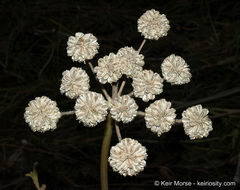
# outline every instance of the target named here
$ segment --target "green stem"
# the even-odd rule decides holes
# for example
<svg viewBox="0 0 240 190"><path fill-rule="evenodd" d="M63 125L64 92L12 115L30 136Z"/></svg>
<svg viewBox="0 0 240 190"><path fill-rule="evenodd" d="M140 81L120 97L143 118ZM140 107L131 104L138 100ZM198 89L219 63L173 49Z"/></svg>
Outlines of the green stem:
<svg viewBox="0 0 240 190"><path fill-rule="evenodd" d="M113 122L110 114L108 114L107 119L106 125L105 128L104 135L102 143L101 156L100 170L101 182L101 190L108 190L108 158L109 150L112 134L112 126Z"/></svg>

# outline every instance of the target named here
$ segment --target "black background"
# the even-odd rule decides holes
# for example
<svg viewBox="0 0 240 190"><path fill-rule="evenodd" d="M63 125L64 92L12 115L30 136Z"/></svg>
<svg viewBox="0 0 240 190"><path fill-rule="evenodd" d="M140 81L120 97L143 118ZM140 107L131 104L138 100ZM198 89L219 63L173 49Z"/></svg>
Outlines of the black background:
<svg viewBox="0 0 240 190"><path fill-rule="evenodd" d="M40 183L46 184L48 190L100 189L99 172L99 166L101 143L104 127L104 122L93 128L86 128L77 122L74 115L61 118L55 131L42 134L32 132L24 120L23 114L28 102L38 96L45 95L57 101L59 108L63 111L72 110L75 102L60 94L59 89L62 72L74 66L79 66L86 70L91 78L91 90L100 92L98 84L87 66L80 63L73 63L66 53L66 43L69 35L73 35L77 32L92 33L97 37L100 45L99 52L92 61L95 66L97 59L112 52L116 53L119 48L126 46L132 46L137 50L143 39L137 29L137 20L146 10L154 8L167 16L170 22L171 28L167 36L157 41L148 40L142 50L145 57L145 68L160 73L160 66L163 59L170 54L174 53L183 57L189 65L193 76L190 83L182 86L174 86L164 83L164 92L155 99L165 98L172 103L181 119L181 112L188 107L199 103L210 110L210 115L213 119L213 130L207 138L201 140L191 141L184 133L182 126L174 126L170 132L158 137L146 128L143 118L139 117L129 124L120 126L123 137L128 137L136 139L148 148L147 168L136 177L123 177L109 169L109 181L110 189L154 189L153 180L222 180L233 181L238 161L240 126L239 118L240 80L239 52L240 38L240 3L236 1L207 0L143 1L139 0L131 1L118 1L110 2L106 1L40 0L33 1L15 0L1 0L0 20L0 65L1 69L0 78L1 86L0 91L0 189L23 190L34 189L32 181L24 175L31 171L34 163L38 162L37 168ZM142 111L152 102L144 103L138 98L138 104ZM129 79L128 84L124 90L124 94L131 92L132 88ZM114 132L112 140L112 146L118 142ZM106 85L108 91L110 86Z"/></svg>

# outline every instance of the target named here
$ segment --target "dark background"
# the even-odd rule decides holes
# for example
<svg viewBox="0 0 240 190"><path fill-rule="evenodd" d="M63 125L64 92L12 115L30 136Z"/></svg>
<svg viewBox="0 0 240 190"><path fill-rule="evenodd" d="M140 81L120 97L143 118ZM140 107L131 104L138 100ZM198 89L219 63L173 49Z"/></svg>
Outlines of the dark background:
<svg viewBox="0 0 240 190"><path fill-rule="evenodd" d="M170 132L158 137L146 128L143 118L138 117L130 124L121 127L122 136L136 139L148 148L147 168L136 177L123 177L109 169L109 179L110 189L154 189L153 180L206 180L233 181L238 161L240 129L239 115L240 85L240 58L239 54L240 36L240 5L239 1L203 0L195 1L191 0L161 1L118 1L110 2L106 1L40 0L33 1L15 0L2 0L0 11L0 65L1 69L0 78L1 85L0 94L0 189L23 190L34 189L31 179L24 176L31 171L34 163L38 162L37 168L39 175L39 182L48 185L47 190L100 189L99 172L100 150L104 127L104 122L93 128L84 127L76 121L74 115L61 118L55 131L42 134L32 132L24 120L23 114L28 102L38 96L45 95L57 101L59 108L63 111L72 110L75 102L60 94L59 89L62 72L74 66L79 66L86 70L91 78L91 90L100 92L98 84L94 79L87 65L72 62L66 53L66 43L69 35L73 35L77 32L92 33L97 37L100 44L99 54L92 60L95 66L97 59L112 52L116 53L119 48L126 46L132 46L137 49L143 39L137 31L137 20L146 10L154 8L167 15L171 26L168 36L157 41L147 41L141 52L145 55L145 68L160 73L160 64L165 57L173 53L182 56L190 66L193 77L190 83L182 86L174 86L164 83L164 93L158 96L157 99L164 97L173 103L173 107L177 109L178 118L181 118L181 112L189 106L200 103L210 110L210 115L213 119L213 129L208 138L192 141L185 135L182 126L174 126ZM138 104L143 111L152 101L146 104L137 99ZM112 139L112 145L118 143L115 132ZM130 84L124 90L124 94L132 91Z"/></svg>

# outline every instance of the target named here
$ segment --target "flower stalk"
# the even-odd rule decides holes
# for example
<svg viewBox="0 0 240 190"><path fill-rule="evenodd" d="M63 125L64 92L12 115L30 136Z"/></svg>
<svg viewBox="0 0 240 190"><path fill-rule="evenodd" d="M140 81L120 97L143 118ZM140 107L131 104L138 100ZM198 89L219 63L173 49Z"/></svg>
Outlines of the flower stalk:
<svg viewBox="0 0 240 190"><path fill-rule="evenodd" d="M102 91L104 95L108 101L111 101L111 98L108 94L106 90L102 84L100 82L100 86ZM98 79L96 77L94 70L94 68L91 62L87 61L89 62L87 62L91 70L94 75L96 80L98 81Z"/></svg>
<svg viewBox="0 0 240 190"><path fill-rule="evenodd" d="M64 112L61 112L61 114L62 116L67 115L71 115L75 114L75 111L68 111Z"/></svg>
<svg viewBox="0 0 240 190"><path fill-rule="evenodd" d="M138 50L139 54L141 50L146 42L146 39L144 39L141 44Z"/></svg>
<svg viewBox="0 0 240 190"><path fill-rule="evenodd" d="M126 81L123 81L118 91L118 83L113 83L112 88L112 100L116 99L117 97L121 96L122 91L124 87ZM119 126L117 121L115 119L115 129L119 142L122 140L122 136L121 135Z"/></svg>
<svg viewBox="0 0 240 190"><path fill-rule="evenodd" d="M105 128L104 135L102 143L101 154L100 172L101 180L101 190L108 190L108 158L109 150L112 134L112 129L113 121L110 114L108 114L107 119L106 125Z"/></svg>
<svg viewBox="0 0 240 190"><path fill-rule="evenodd" d="M115 123L115 128L116 132L119 142L122 140L122 135L121 137L120 129L116 121Z"/></svg>

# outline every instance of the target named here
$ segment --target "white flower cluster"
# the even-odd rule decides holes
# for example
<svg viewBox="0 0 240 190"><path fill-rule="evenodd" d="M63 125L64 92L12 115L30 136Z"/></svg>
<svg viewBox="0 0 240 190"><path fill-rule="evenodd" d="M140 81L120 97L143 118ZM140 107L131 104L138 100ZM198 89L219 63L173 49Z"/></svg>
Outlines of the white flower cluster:
<svg viewBox="0 0 240 190"><path fill-rule="evenodd" d="M121 121L124 123L128 123L132 121L136 116L137 115L137 111L138 107L134 100L134 99L127 95L126 95L119 97L113 101L110 112L112 117L113 118L117 121Z"/></svg>
<svg viewBox="0 0 240 190"><path fill-rule="evenodd" d="M186 134L189 135L190 139L194 140L195 139L199 139L205 137L206 137L210 134L208 133L213 130L212 125L212 121L209 119L208 114L209 113L208 109L204 108L203 109L201 105L198 105L191 107L186 110L182 113L182 120L184 128Z"/></svg>
<svg viewBox="0 0 240 190"><path fill-rule="evenodd" d="M143 67L145 63L144 62L144 56L137 51L131 47L125 47L120 49L119 49L117 54L120 58L120 63L122 70L121 72L129 77L134 77L137 72L138 71L142 71L142 67Z"/></svg>
<svg viewBox="0 0 240 190"><path fill-rule="evenodd" d="M156 99L154 98L163 92L163 80L173 85L181 85L190 82L191 76L189 67L183 58L173 54L165 58L161 65L163 79L159 74L149 70L144 70L143 67L145 65L144 58L140 51L146 39L152 39L157 40L162 37L166 36L170 26L166 16L153 9L145 12L138 20L138 30L145 38L141 46L138 51L131 47L127 46L119 49L116 54L111 53L98 60L98 64L95 68L89 63L92 70L101 84L109 83L116 86L116 82L124 75L132 79L133 96L140 98L145 102ZM116 122L129 123L138 115L138 106L133 98L129 95L121 95L122 85L112 98L103 89L103 92L108 101L106 101L102 94L90 91L89 78L88 74L81 68L74 67L63 72L61 81L60 92L70 98L76 100L74 111L77 120L85 126L92 127L105 120L108 112ZM110 156L108 160L114 171L118 172L124 176L132 176L137 174L142 171L146 165L147 151L145 147L135 140L130 138L123 139L119 138L119 143L111 148L110 152ZM60 112L55 101L50 100L48 97L42 96L30 101L25 111L24 116L25 120L29 125L33 131L45 132L46 131L56 129L56 125L60 117L65 114ZM150 104L141 115L145 115L146 127L159 136L169 131L176 121L176 110L171 107L171 102L161 99ZM199 105L186 109L182 114L182 121L185 132L192 140L207 137L212 129L212 123L208 116L208 110ZM82 62L91 59L98 53L99 45L96 37L92 34L84 34L78 31L74 36L70 36L67 43L67 54L71 57L73 61Z"/></svg>
<svg viewBox="0 0 240 190"><path fill-rule="evenodd" d="M156 97L154 96L162 93L163 89L162 90L163 84L163 80L158 73L154 73L153 71L149 70L145 70L142 72L138 72L138 73L133 79L132 85L133 87L134 96L141 98L145 102L149 102L147 101L152 100Z"/></svg>
<svg viewBox="0 0 240 190"><path fill-rule="evenodd" d="M174 124L176 115L175 113L175 109L171 108L171 102L168 102L164 99L160 99L162 100L158 100L151 104L145 111L145 115L146 127L151 129L152 132L157 133L158 137L159 136L163 133L167 132L172 128L170 127Z"/></svg>
<svg viewBox="0 0 240 190"><path fill-rule="evenodd" d="M33 131L43 132L56 129L56 124L61 116L61 114L59 110L55 101L53 101L47 97L45 96L41 96L43 97L36 97L35 100L30 101L28 105L25 110L24 116L25 120L29 125Z"/></svg>
<svg viewBox="0 0 240 190"><path fill-rule="evenodd" d="M97 38L92 34L84 34L80 32L79 32L74 35L76 36L70 36L67 43L67 52L68 56L71 56L73 61L83 62L83 61L91 59L98 53L99 43L98 45Z"/></svg>
<svg viewBox="0 0 240 190"><path fill-rule="evenodd" d="M117 82L121 77L122 75L121 71L121 67L119 63L120 62L119 58L120 57L114 54L115 53L111 53L107 56L103 56L105 57L99 59L98 62L98 66L94 68L94 72L96 72L97 76L98 79L100 83L104 84L108 82L109 83Z"/></svg>
<svg viewBox="0 0 240 190"><path fill-rule="evenodd" d="M115 171L124 176L128 176L126 175L132 176L136 175L140 172L143 171L146 164L147 155L146 151L147 151L145 147L143 146L137 141L133 139L129 138L124 138L126 139L121 140L118 144L112 147L110 151L110 155L108 160L110 165L113 169Z"/></svg>
<svg viewBox="0 0 240 190"><path fill-rule="evenodd" d="M191 76L190 70L184 59L179 56L173 54L164 59L164 60L161 66L162 70L162 73L165 80L173 85L179 85L184 84L190 82Z"/></svg>
<svg viewBox="0 0 240 190"><path fill-rule="evenodd" d="M152 39L157 40L162 37L167 36L167 33L170 28L169 22L165 15L163 14L161 14L157 11L153 9L145 12L138 20L138 31L147 39Z"/></svg>
<svg viewBox="0 0 240 190"><path fill-rule="evenodd" d="M62 94L65 93L65 95L72 99L75 98L77 98L79 95L88 91L90 87L89 84L89 78L87 74L84 70L80 68L73 67L69 70L67 70L63 72L62 82L61 84L60 91Z"/></svg>
<svg viewBox="0 0 240 190"><path fill-rule="evenodd" d="M89 91L79 96L76 102L75 108L75 112L77 119L81 122L86 126L93 127L97 125L100 122L105 120L107 113L108 105L106 101L102 95L98 93Z"/></svg>

